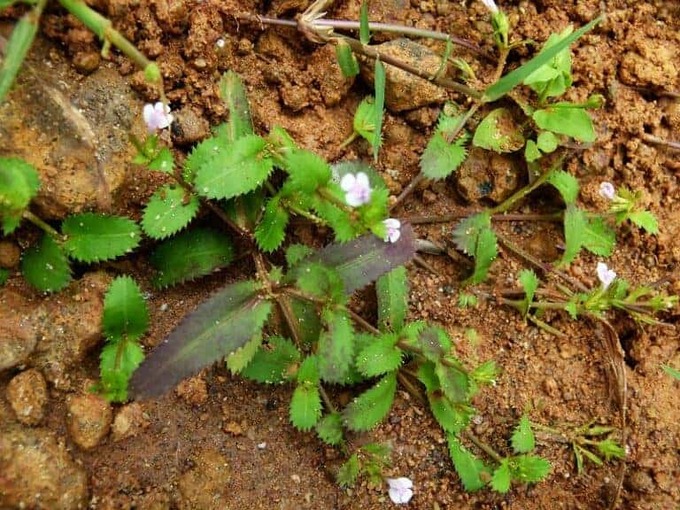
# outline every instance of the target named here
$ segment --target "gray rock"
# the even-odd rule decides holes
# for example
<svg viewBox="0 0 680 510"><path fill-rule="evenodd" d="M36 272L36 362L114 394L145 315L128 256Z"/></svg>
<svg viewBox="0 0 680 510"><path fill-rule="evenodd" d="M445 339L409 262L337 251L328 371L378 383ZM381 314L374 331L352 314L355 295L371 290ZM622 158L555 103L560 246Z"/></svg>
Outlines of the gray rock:
<svg viewBox="0 0 680 510"><path fill-rule="evenodd" d="M442 103L446 98L446 91L426 80L391 65L385 65L386 82L385 103L390 110L397 112L414 109L434 103ZM400 38L375 46L381 54L388 55L432 75L436 74L441 64L441 57L428 48L405 38ZM361 76L372 84L374 79L373 72L374 64L371 60L361 66Z"/></svg>

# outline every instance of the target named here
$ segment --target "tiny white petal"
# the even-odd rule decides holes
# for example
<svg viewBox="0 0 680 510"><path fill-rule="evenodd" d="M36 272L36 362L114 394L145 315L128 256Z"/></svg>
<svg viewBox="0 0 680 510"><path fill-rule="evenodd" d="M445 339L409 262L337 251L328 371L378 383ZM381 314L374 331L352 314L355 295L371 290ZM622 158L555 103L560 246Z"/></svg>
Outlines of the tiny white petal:
<svg viewBox="0 0 680 510"><path fill-rule="evenodd" d="M370 186L369 179L366 173L362 172L358 172L356 176L356 183L357 185L362 187L363 188L369 188Z"/></svg>
<svg viewBox="0 0 680 510"><path fill-rule="evenodd" d="M394 479L389 478L386 480L389 486L388 494L393 503L398 504L405 504L409 502L413 495L413 483L409 478L402 477Z"/></svg>
<svg viewBox="0 0 680 510"><path fill-rule="evenodd" d="M397 219L393 218L389 218L383 221L383 222L387 229L387 231L384 240L386 242L394 243L398 241L401 235L400 228L402 223Z"/></svg>
<svg viewBox="0 0 680 510"><path fill-rule="evenodd" d="M354 175L355 174L347 173L342 178L340 182L341 189L345 191L349 191L354 187L356 180L356 179Z"/></svg>
<svg viewBox="0 0 680 510"><path fill-rule="evenodd" d="M598 262L596 269L597 275L601 283L603 289L607 289L612 283L615 279L617 275L615 271L609 269L605 262Z"/></svg>
<svg viewBox="0 0 680 510"><path fill-rule="evenodd" d="M481 0L482 2L485 6L492 14L496 14L498 12L498 8L494 0Z"/></svg>
<svg viewBox="0 0 680 510"><path fill-rule="evenodd" d="M615 188L612 183L608 182L601 182L599 189L599 195L603 198L608 200L612 200L615 198L616 194Z"/></svg>

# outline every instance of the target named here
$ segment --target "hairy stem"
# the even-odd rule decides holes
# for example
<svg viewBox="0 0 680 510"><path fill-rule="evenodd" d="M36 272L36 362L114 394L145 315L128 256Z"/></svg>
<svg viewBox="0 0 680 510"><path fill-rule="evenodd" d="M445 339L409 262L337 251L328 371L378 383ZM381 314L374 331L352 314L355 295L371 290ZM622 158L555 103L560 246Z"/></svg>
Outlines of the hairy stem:
<svg viewBox="0 0 680 510"><path fill-rule="evenodd" d="M38 227L57 241L61 241L65 238L56 230L35 214L28 210L24 210L22 214L23 218L32 223Z"/></svg>

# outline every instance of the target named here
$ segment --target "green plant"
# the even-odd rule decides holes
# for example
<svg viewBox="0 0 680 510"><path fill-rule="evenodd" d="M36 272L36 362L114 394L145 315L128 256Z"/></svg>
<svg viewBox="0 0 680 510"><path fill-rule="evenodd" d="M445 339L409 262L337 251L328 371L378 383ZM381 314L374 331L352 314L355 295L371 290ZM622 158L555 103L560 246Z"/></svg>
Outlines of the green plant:
<svg viewBox="0 0 680 510"><path fill-rule="evenodd" d="M82 0L60 0L60 4L92 31L103 43L102 54L106 57L112 44L126 55L143 70L147 81L160 85L160 95L164 97L160 70L156 64L148 59L131 43L116 30L112 26L110 21L92 9ZM22 3L34 6L17 23L10 36L5 51L5 57L0 65L0 102L2 102L13 83L30 48L37 33L40 18L48 0L0 0L0 10L10 7L14 4Z"/></svg>
<svg viewBox="0 0 680 510"><path fill-rule="evenodd" d="M106 344L101 353L100 360L100 372L101 380L96 390L100 392L110 401L123 402L128 399L127 389L129 380L132 374L145 357L139 342L140 338L146 334L149 324L149 318L146 303L136 282L131 277L123 276L115 279L111 284L105 296L102 320L102 328L106 338Z"/></svg>
<svg viewBox="0 0 680 510"><path fill-rule="evenodd" d="M70 216L63 220L58 231L30 211L30 204L37 194L40 184L37 171L33 166L18 158L0 158L0 220L4 235L8 235L14 232L24 219L41 229L43 233L39 240L23 253L21 264L22 274L29 283L39 290L47 292L59 291L67 285L71 278L70 259L87 264L113 259L130 252L139 244L141 231L135 222L127 218L93 213L83 213Z"/></svg>

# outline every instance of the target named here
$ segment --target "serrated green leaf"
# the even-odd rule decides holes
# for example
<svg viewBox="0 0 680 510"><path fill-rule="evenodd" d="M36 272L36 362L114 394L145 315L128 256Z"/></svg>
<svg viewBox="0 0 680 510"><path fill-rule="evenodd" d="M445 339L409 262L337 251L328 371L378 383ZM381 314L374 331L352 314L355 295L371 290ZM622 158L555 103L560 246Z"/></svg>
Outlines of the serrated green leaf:
<svg viewBox="0 0 680 510"><path fill-rule="evenodd" d="M398 338L396 334L386 334L377 338L362 350L356 357L356 366L360 373L368 378L377 376L397 369L401 366L402 360L402 351L396 345Z"/></svg>
<svg viewBox="0 0 680 510"><path fill-rule="evenodd" d="M478 458L471 453L463 446L455 435L450 434L447 436L449 448L449 453L455 468L466 491L471 492L476 491L484 487L483 474L489 474L489 468Z"/></svg>
<svg viewBox="0 0 680 510"><path fill-rule="evenodd" d="M290 421L296 428L303 431L307 431L314 427L321 416L322 408L321 399L317 385L307 383L303 383L298 385L294 391L290 404Z"/></svg>
<svg viewBox="0 0 680 510"><path fill-rule="evenodd" d="M229 370L234 374L241 373L242 370L252 362L261 345L263 340L262 335L259 333L243 345L228 355L226 359L226 363Z"/></svg>
<svg viewBox="0 0 680 510"><path fill-rule="evenodd" d="M293 377L296 366L300 360L300 354L297 348L293 342L285 338L279 337L271 337L267 339L267 344L259 348L252 360L241 372L242 376L255 381L268 384L279 383L283 382Z"/></svg>
<svg viewBox="0 0 680 510"><path fill-rule="evenodd" d="M307 383L312 385L316 385L320 382L319 365L319 359L317 355L308 355L302 362L299 367L296 377L298 384Z"/></svg>
<svg viewBox="0 0 680 510"><path fill-rule="evenodd" d="M274 196L267 204L262 218L255 230L254 236L259 248L266 252L271 252L279 248L285 238L285 230L289 220L289 214L280 204L280 199Z"/></svg>
<svg viewBox="0 0 680 510"><path fill-rule="evenodd" d="M355 132L370 143L373 141L373 136L376 127L374 122L375 118L374 112L375 108L374 98L370 96L363 99L357 107L353 120L353 128Z"/></svg>
<svg viewBox="0 0 680 510"><path fill-rule="evenodd" d="M493 490L503 494L509 492L512 477L508 459L504 459L499 466L493 473L490 484Z"/></svg>
<svg viewBox="0 0 680 510"><path fill-rule="evenodd" d="M548 131L542 131L538 136L536 142L537 147L544 153L552 153L557 149L558 145L558 139L552 132Z"/></svg>
<svg viewBox="0 0 680 510"><path fill-rule="evenodd" d="M344 424L350 429L354 431L368 431L378 424L389 412L391 408L396 390L396 371L386 375L382 378L371 388L360 395L347 405L343 413Z"/></svg>
<svg viewBox="0 0 680 510"><path fill-rule="evenodd" d="M335 47L336 58L342 73L345 78L350 78L358 75L360 70L358 62L351 49L348 43L341 38L337 43Z"/></svg>
<svg viewBox="0 0 680 510"><path fill-rule="evenodd" d="M328 163L322 158L313 152L301 149L297 149L286 154L282 163L283 167L289 175L290 182L294 189L306 194L311 194L318 188L327 184L331 177L331 169Z"/></svg>
<svg viewBox="0 0 680 510"><path fill-rule="evenodd" d="M183 179L188 183L193 184L198 170L210 164L217 154L224 152L225 148L230 143L229 126L226 124L222 124L215 129L214 134L194 147L184 162Z"/></svg>
<svg viewBox="0 0 680 510"><path fill-rule="evenodd" d="M232 142L244 136L253 134L253 128L249 105L247 99L245 88L241 79L238 74L230 70L224 73L219 83L220 96L225 103L230 114L227 130L228 138Z"/></svg>
<svg viewBox="0 0 680 510"><path fill-rule="evenodd" d="M596 135L591 117L588 112L583 109L567 103L557 103L545 109L535 111L532 116L537 126L541 129L568 136L580 141L588 143L596 141Z"/></svg>
<svg viewBox="0 0 680 510"><path fill-rule="evenodd" d="M439 379L441 388L447 398L453 403L458 403L467 401L470 387L469 380L469 376L460 362L448 356L444 358L447 362L446 365L439 361L435 365L435 373Z"/></svg>
<svg viewBox="0 0 680 510"><path fill-rule="evenodd" d="M452 143L448 142L443 132L437 130L430 139L420 159L420 168L422 173L430 179L437 180L444 179L453 173L464 162L467 155L467 150L465 145L469 138L465 133Z"/></svg>
<svg viewBox="0 0 680 510"><path fill-rule="evenodd" d="M336 242L343 243L349 241L355 238L360 231L360 228L356 221L353 221L348 211L340 208L334 204L322 199L315 197L313 207L320 218L327 222L334 232Z"/></svg>
<svg viewBox="0 0 680 510"><path fill-rule="evenodd" d="M158 271L153 281L156 287L165 287L200 277L229 264L233 258L233 248L231 240L227 235L215 230L204 228L192 228L160 244L150 257L150 261Z"/></svg>
<svg viewBox="0 0 680 510"><path fill-rule="evenodd" d="M337 482L342 487L349 487L355 484L360 472L360 463L357 453L351 455L347 461L342 464L337 473Z"/></svg>
<svg viewBox="0 0 680 510"><path fill-rule="evenodd" d="M520 420L513 433L511 439L511 444L515 453L527 453L531 451L535 448L535 439L528 416L523 415Z"/></svg>
<svg viewBox="0 0 680 510"><path fill-rule="evenodd" d="M9 234L17 227L21 220L21 215L36 195L40 186L39 177L37 171L33 166L19 158L8 158L0 157L0 217L5 235Z"/></svg>
<svg viewBox="0 0 680 510"><path fill-rule="evenodd" d="M581 248L585 248L595 254L602 256L609 256L613 250L615 242L615 234L599 217L589 221L584 212L571 204L567 206L564 217L565 243L565 251L561 260L561 264L567 264L574 260Z"/></svg>
<svg viewBox="0 0 680 510"><path fill-rule="evenodd" d="M106 293L104 301L104 308L102 316L102 328L104 333L109 340L117 340L125 338L133 340L137 340L146 333L149 325L149 316L146 302L139 287L132 277L126 276L119 276L111 283Z"/></svg>
<svg viewBox="0 0 680 510"><path fill-rule="evenodd" d="M334 412L326 415L317 423L316 430L319 438L327 444L335 446L341 444L343 440L343 434L342 417L340 413Z"/></svg>
<svg viewBox="0 0 680 510"><path fill-rule="evenodd" d="M579 188L578 180L574 176L567 172L560 170L555 170L550 173L547 181L558 190L566 204L574 204L578 198Z"/></svg>
<svg viewBox="0 0 680 510"><path fill-rule="evenodd" d="M551 471L551 465L547 460L540 457L529 455L520 455L511 459L511 468L512 478L524 483L534 483L544 480Z"/></svg>
<svg viewBox="0 0 680 510"><path fill-rule="evenodd" d="M456 246L467 254L473 256L475 260L475 269L473 274L467 279L472 283L479 283L485 279L491 264L498 254L496 236L491 227L491 219L488 212L483 212L471 216L461 221L454 230L453 237Z"/></svg>
<svg viewBox="0 0 680 510"><path fill-rule="evenodd" d="M181 186L165 185L155 192L145 207L142 219L142 227L145 233L153 239L162 240L178 232L188 225L198 212L200 205L199 198L192 194L188 194Z"/></svg>
<svg viewBox="0 0 680 510"><path fill-rule="evenodd" d="M338 312L324 312L323 317L326 327L319 337L317 348L317 354L319 358L319 368L322 380L333 383L340 383L345 379L353 359L354 348L353 339L354 333L351 321L346 313Z"/></svg>
<svg viewBox="0 0 680 510"><path fill-rule="evenodd" d="M606 460L610 460L616 458L625 458L626 454L625 449L621 445L611 438L608 438L604 440L597 443L596 446L597 450L601 453Z"/></svg>
<svg viewBox="0 0 680 510"><path fill-rule="evenodd" d="M134 396L146 398L160 396L184 378L195 374L204 367L235 351L261 331L272 309L272 303L258 296L259 284L252 281L245 281L227 286L205 301L186 317L146 359L132 377L131 386Z"/></svg>
<svg viewBox="0 0 680 510"><path fill-rule="evenodd" d="M376 290L378 301L378 322L379 328L383 331L398 331L403 328L408 310L409 287L408 282L406 268L403 265L390 271L379 277L376 283Z"/></svg>
<svg viewBox="0 0 680 510"><path fill-rule="evenodd" d="M441 392L428 392L428 399L431 411L433 415L444 431L453 434L457 434L466 428L469 424L472 417L475 413L474 409L469 405L465 403L452 404Z"/></svg>
<svg viewBox="0 0 680 510"><path fill-rule="evenodd" d="M386 74L384 65L378 57L375 61L374 77L375 103L373 113L373 124L375 127L371 143L373 150L374 161L378 161L378 155L382 140L382 128L385 99Z"/></svg>
<svg viewBox="0 0 680 510"><path fill-rule="evenodd" d="M313 251L309 246L301 244L293 244L286 247L285 252L286 262L289 268L292 268L305 258L311 255Z"/></svg>
<svg viewBox="0 0 680 510"><path fill-rule="evenodd" d="M516 122L514 116L510 110L506 108L498 108L491 111L479 124L475 131L472 141L473 145L485 149L494 151L498 153L507 153L516 151L524 146L524 136L522 135L521 128Z"/></svg>
<svg viewBox="0 0 680 510"><path fill-rule="evenodd" d="M44 234L38 243L24 252L21 262L21 268L24 278L34 287L39 290L46 292L56 292L66 287L71 279L71 270L67 259L62 249L51 236Z"/></svg>
<svg viewBox="0 0 680 510"><path fill-rule="evenodd" d="M523 269L519 274L518 279L525 293L524 305L523 310L523 314L526 318L527 313L528 313L539 285L539 279L533 270L529 269Z"/></svg>
<svg viewBox="0 0 680 510"><path fill-rule="evenodd" d="M68 217L62 223L61 230L66 237L63 246L70 257L82 262L89 263L113 259L129 252L138 246L141 236L139 226L133 221L124 217L103 215L96 213L83 213Z"/></svg>
<svg viewBox="0 0 680 510"><path fill-rule="evenodd" d="M158 152L152 160L147 164L150 170L158 171L169 174L173 174L174 164L174 158L172 153L169 148L163 146Z"/></svg>
<svg viewBox="0 0 680 510"><path fill-rule="evenodd" d="M443 328L435 326L428 326L417 335L414 345L426 359L433 362L437 362L451 351L452 347L452 343L448 334Z"/></svg>
<svg viewBox="0 0 680 510"><path fill-rule="evenodd" d="M659 234L658 221L654 214L649 211L634 211L627 215L628 219L637 226L643 229L648 233L653 234Z"/></svg>
<svg viewBox="0 0 680 510"><path fill-rule="evenodd" d="M227 199L248 193L261 185L267 178L273 169L273 160L265 154L266 150L266 141L257 135L251 134L242 136L226 146L219 146L211 158L196 169L194 184L197 192L203 196L216 199Z"/></svg>
<svg viewBox="0 0 680 510"><path fill-rule="evenodd" d="M128 388L129 380L131 376L144 359L144 354L140 345L136 342L130 339L124 339L114 342L108 342L102 350L100 357L100 370L101 386L102 392L107 400L115 402L125 402L128 398Z"/></svg>

